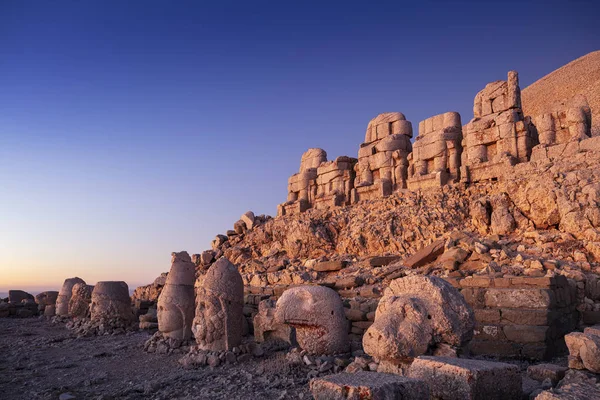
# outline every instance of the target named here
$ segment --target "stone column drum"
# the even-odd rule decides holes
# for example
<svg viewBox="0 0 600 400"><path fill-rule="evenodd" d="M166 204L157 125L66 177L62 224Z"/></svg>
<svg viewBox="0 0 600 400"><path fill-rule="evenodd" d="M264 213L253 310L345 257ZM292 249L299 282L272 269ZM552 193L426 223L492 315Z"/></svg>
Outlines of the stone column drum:
<svg viewBox="0 0 600 400"><path fill-rule="evenodd" d="M184 252L172 253L172 265L164 287L158 299L157 315L159 330L163 335L174 339L183 340L187 340L191 338L192 332L192 325L194 317L195 297L194 289L195 275L195 266L188 253Z"/></svg>
<svg viewBox="0 0 600 400"><path fill-rule="evenodd" d="M80 283L85 284L85 281L77 277L69 278L65 280L59 292L56 302L56 307L55 314L61 316L68 316L69 310L69 302L71 298L72 294L72 289L75 284Z"/></svg>
<svg viewBox="0 0 600 400"><path fill-rule="evenodd" d="M203 278L202 285L197 292L197 306L193 323L192 330L197 343L201 349L213 351L224 351L240 345L242 336L244 294L243 281L236 267L227 258L222 257L213 264Z"/></svg>

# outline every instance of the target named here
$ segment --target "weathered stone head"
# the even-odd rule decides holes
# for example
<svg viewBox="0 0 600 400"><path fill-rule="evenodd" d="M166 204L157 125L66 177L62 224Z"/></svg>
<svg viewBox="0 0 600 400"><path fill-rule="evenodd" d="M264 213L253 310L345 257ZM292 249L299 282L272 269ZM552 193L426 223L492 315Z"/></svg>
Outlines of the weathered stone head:
<svg viewBox="0 0 600 400"><path fill-rule="evenodd" d="M35 296L35 300L38 305L43 306L55 305L58 297L59 292L57 291L44 291L46 292L42 292Z"/></svg>
<svg viewBox="0 0 600 400"><path fill-rule="evenodd" d="M341 299L335 291L329 288L321 286L300 286L287 289L276 303L275 321L291 325L296 328L296 339L301 348L312 354L331 354L347 352L349 348L348 331L348 322L345 315Z"/></svg>
<svg viewBox="0 0 600 400"><path fill-rule="evenodd" d="M85 281L77 277L69 278L65 280L59 292L56 303L56 315L63 316L68 316L69 312L69 302L71 298L72 294L72 289L75 284L80 283L85 284Z"/></svg>
<svg viewBox="0 0 600 400"><path fill-rule="evenodd" d="M73 286L71 298L69 302L69 309L68 314L72 317L86 318L90 316L90 306L92 293L94 286L83 283L77 283Z"/></svg>
<svg viewBox="0 0 600 400"><path fill-rule="evenodd" d="M237 269L227 258L222 257L213 264L203 278L203 282L197 293L197 305L192 330L199 347L204 350L219 351L229 350L241 344L243 316L243 283L242 278Z"/></svg>
<svg viewBox="0 0 600 400"><path fill-rule="evenodd" d="M395 363L405 363L413 358L435 350L437 346L443 343L458 348L467 342L472 338L474 325L474 314L461 294L447 282L440 278L427 276L411 276L394 280L385 291L376 311L375 320L363 336L363 346L366 353L379 360Z"/></svg>
<svg viewBox="0 0 600 400"><path fill-rule="evenodd" d="M171 268L166 280L166 283L158 299L158 305L157 314L159 329L165 336L180 340L186 340L190 339L192 332L192 323L194 318L195 292L194 294L195 266L188 253L184 252L172 253L172 263Z"/></svg>
<svg viewBox="0 0 600 400"><path fill-rule="evenodd" d="M104 319L117 319L125 321L132 321L134 316L129 295L128 285L122 281L105 281L103 282L98 282L95 286L92 293L90 310L92 321L98 321Z"/></svg>

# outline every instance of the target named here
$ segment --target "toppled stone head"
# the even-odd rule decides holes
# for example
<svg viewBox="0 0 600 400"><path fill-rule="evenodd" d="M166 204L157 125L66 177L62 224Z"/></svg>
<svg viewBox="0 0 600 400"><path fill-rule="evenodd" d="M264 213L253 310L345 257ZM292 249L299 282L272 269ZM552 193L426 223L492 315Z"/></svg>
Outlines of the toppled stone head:
<svg viewBox="0 0 600 400"><path fill-rule="evenodd" d="M75 284L80 283L85 284L85 281L77 277L69 278L65 280L61 288L56 301L56 315L61 316L68 316L69 312L69 302L71 298L72 294L72 289Z"/></svg>
<svg viewBox="0 0 600 400"><path fill-rule="evenodd" d="M348 328L348 322L345 316L342 301L338 294L332 289L321 286L300 286L286 290L277 302L275 314L275 321L293 326L296 330L296 339L301 348L312 354L330 354L343 353L349 351Z"/></svg>
<svg viewBox="0 0 600 400"><path fill-rule="evenodd" d="M112 319L126 321L132 321L134 316L129 295L128 285L122 281L105 281L103 282L98 282L95 286L92 293L90 310L92 321L99 321L105 319Z"/></svg>
<svg viewBox="0 0 600 400"><path fill-rule="evenodd" d="M195 338L200 348L204 350L219 351L229 350L241 344L243 324L243 283L242 278L237 269L227 258L222 257L211 266L204 277L202 286L198 289L197 298L197 304L192 329Z"/></svg>
<svg viewBox="0 0 600 400"><path fill-rule="evenodd" d="M195 271L195 266L188 253L184 252L172 253L172 265L166 280L166 283L158 299L158 304L157 315L160 332L165 336L180 340L187 340L191 338L192 330L191 331L194 315L195 295L194 291Z"/></svg>
<svg viewBox="0 0 600 400"><path fill-rule="evenodd" d="M408 363L412 358L434 351L441 344L460 347L472 338L474 325L474 314L461 294L447 282L440 278L427 276L411 276L394 280L385 291L376 311L375 320L363 336L363 346L366 353L377 359L394 363Z"/></svg>

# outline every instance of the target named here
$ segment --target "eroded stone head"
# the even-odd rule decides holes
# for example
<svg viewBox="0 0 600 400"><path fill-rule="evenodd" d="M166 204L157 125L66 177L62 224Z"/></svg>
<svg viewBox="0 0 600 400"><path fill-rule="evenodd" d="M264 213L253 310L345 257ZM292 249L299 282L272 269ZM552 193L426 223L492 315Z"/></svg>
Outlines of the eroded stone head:
<svg viewBox="0 0 600 400"><path fill-rule="evenodd" d="M92 292L95 286L88 285L84 283L76 283L72 289L72 294L71 298L69 302L69 308L68 315L74 317L85 318L90 316L90 307Z"/></svg>
<svg viewBox="0 0 600 400"><path fill-rule="evenodd" d="M96 284L92 292L90 311L92 321L98 321L104 319L117 319L127 321L133 320L133 313L130 300L128 286L124 281L103 281Z"/></svg>
<svg viewBox="0 0 600 400"><path fill-rule="evenodd" d="M171 268L166 280L166 283L159 297L157 307L157 314L159 329L165 336L180 340L185 340L190 339L192 332L192 324L194 316L195 295L194 291L195 273L195 266L187 252L174 253L172 255L172 263Z"/></svg>
<svg viewBox="0 0 600 400"><path fill-rule="evenodd" d="M227 258L222 257L213 264L203 278L203 282L197 293L197 304L192 329L196 341L201 349L216 351L230 350L241 343L243 329L242 324L243 312L243 283L242 278L237 269Z"/></svg>
<svg viewBox="0 0 600 400"><path fill-rule="evenodd" d="M63 316L67 316L69 312L69 302L71 298L72 294L72 289L75 284L80 283L85 284L84 280L75 276L74 278L69 278L65 280L59 292L56 302L56 315Z"/></svg>
<svg viewBox="0 0 600 400"><path fill-rule="evenodd" d="M401 363L434 350L439 345L444 343L458 348L471 339L473 334L474 322L473 312L461 294L453 287L441 278L426 276L411 276L394 280L385 291L376 311L375 320L363 336L363 345L365 352L377 359Z"/></svg>
<svg viewBox="0 0 600 400"><path fill-rule="evenodd" d="M275 321L293 326L296 330L297 341L301 348L312 354L329 354L342 353L349 350L349 344L347 332L348 322L345 316L341 299L335 291L329 288L321 286L301 286L287 289L277 302L275 314Z"/></svg>

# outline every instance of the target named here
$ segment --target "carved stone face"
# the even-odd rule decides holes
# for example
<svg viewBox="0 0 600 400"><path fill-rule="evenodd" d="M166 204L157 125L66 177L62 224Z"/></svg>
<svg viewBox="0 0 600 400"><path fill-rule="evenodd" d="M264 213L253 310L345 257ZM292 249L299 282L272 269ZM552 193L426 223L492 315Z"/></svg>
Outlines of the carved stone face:
<svg viewBox="0 0 600 400"><path fill-rule="evenodd" d="M236 267L225 258L221 258L210 267L197 294L197 303L192 330L199 347L204 350L219 351L229 350L241 344L243 312L243 281Z"/></svg>
<svg viewBox="0 0 600 400"><path fill-rule="evenodd" d="M380 301L376 313L374 323L368 328L363 337L363 346L366 353L379 360L402 363L420 355L426 354L442 343L452 346L459 347L472 338L474 323L473 312L459 291L441 278L425 276L410 276L392 281Z"/></svg>
<svg viewBox="0 0 600 400"><path fill-rule="evenodd" d="M219 341L225 336L225 327L226 311L223 307L219 298L203 289L198 297L199 299L193 326L193 332L196 339L197 343L207 345L207 346Z"/></svg>
<svg viewBox="0 0 600 400"><path fill-rule="evenodd" d="M348 323L345 316L342 302L338 294L332 289L320 286L300 286L286 290L277 302L275 316L277 322L287 324L295 328L298 342L301 348L312 354L333 354L348 351L349 343L347 334L348 328Z"/></svg>

